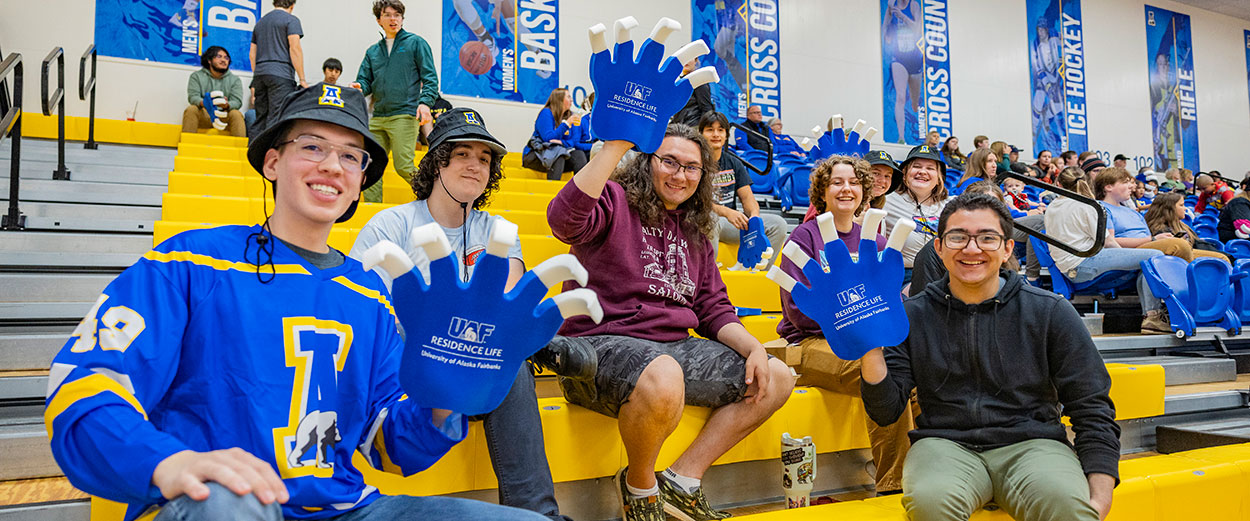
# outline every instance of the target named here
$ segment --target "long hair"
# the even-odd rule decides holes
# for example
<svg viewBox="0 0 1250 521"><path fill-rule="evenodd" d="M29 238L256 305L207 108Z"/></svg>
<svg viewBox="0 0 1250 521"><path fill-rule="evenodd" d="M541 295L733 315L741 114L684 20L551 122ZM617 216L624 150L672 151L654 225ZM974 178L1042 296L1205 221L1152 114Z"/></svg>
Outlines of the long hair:
<svg viewBox="0 0 1250 521"><path fill-rule="evenodd" d="M853 169L858 183L861 188L861 199L859 207L855 210L854 215L858 216L869 206L874 174L869 163L863 159L846 156L835 155L823 160L815 166L810 177L810 186L809 197L811 205L815 207L818 214L828 211L828 204L825 200L825 196L830 184L834 167L838 165L848 165Z"/></svg>
<svg viewBox="0 0 1250 521"><path fill-rule="evenodd" d="M701 135L685 124L669 124L664 138L675 137L689 140L699 147L702 172L694 194L677 207L684 212L680 224L689 242L695 245L704 244L699 239L709 236L714 226L712 178L718 167L711 157L710 147ZM618 167L611 177L624 188L629 206L639 217L644 226L657 227L662 225L667 213L654 185L652 154L638 154Z"/></svg>
<svg viewBox="0 0 1250 521"><path fill-rule="evenodd" d="M561 88L557 88L552 90L544 107L550 110L553 118L553 123L556 127L569 116L571 111L564 108L564 102L569 93L567 89Z"/></svg>
<svg viewBox="0 0 1250 521"><path fill-rule="evenodd" d="M1196 235L1194 231L1182 221L1184 215L1179 215L1176 210L1176 204L1184 199L1184 195L1174 191L1161 194L1156 197L1145 214L1144 218L1152 235L1164 232L1169 232L1175 234L1182 231L1187 233L1186 240L1192 244Z"/></svg>
<svg viewBox="0 0 1250 521"><path fill-rule="evenodd" d="M1089 185L1087 175L1083 170L1078 167L1065 167L1059 174L1056 179L1057 184L1063 188L1072 191L1089 198L1094 198L1094 194Z"/></svg>
<svg viewBox="0 0 1250 521"><path fill-rule="evenodd" d="M995 155L991 150L982 148L973 151L970 155L967 162L964 175L959 180L956 186L961 185L968 179L975 177L985 180L994 181L988 175L985 169L985 162L987 157ZM998 158L996 157L996 163Z"/></svg>
<svg viewBox="0 0 1250 521"><path fill-rule="evenodd" d="M949 157L954 157L965 161L967 158L959 149L958 147L950 148L951 141L959 139L955 136L949 136L943 143L941 149L942 153Z"/></svg>
<svg viewBox="0 0 1250 521"><path fill-rule="evenodd" d="M411 184L417 200L423 200L428 199L435 188L442 169L449 165L453 151L459 143L453 142L444 142L424 155L417 166L417 170L412 179ZM489 203L489 199L499 188L500 182L503 177L502 166L502 154L492 152L487 184L482 194L473 201L472 208L477 211L485 208Z"/></svg>
<svg viewBox="0 0 1250 521"><path fill-rule="evenodd" d="M918 198L912 191L907 182L908 171L914 162L907 162L905 159L905 167L903 167L903 180L896 190L897 193L909 196L914 201L918 204L923 204L927 201L939 202L948 198L949 194L944 181L941 177L941 167L939 166L937 174L939 178L931 194L923 201Z"/></svg>

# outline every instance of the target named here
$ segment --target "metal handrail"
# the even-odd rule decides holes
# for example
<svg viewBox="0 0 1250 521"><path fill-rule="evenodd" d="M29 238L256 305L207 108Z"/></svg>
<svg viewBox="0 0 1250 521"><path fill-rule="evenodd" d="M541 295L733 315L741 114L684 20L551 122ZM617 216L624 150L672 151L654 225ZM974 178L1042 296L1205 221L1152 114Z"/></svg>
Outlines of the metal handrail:
<svg viewBox="0 0 1250 521"><path fill-rule="evenodd" d="M8 197L9 201L7 213L0 220L0 230L20 230L24 228L25 218L19 210L20 166L21 159L20 153L22 104L23 80L24 75L21 55L13 52L0 63L0 91L2 91L3 78L13 75L12 104L6 108L0 118L0 144L2 144L7 135L10 140L11 150L10 185Z"/></svg>
<svg viewBox="0 0 1250 521"><path fill-rule="evenodd" d="M1079 250L1042 232L1016 222L1013 227L1050 245L1080 257L1090 257L1100 252L1105 245L1107 217L1106 211L1097 200L1082 195L1055 185L1043 182L1034 178L1010 171L1001 171L995 177L994 183L1000 185L1008 178L1020 180L1026 184L1069 198L1079 203L1092 207L1097 214L1094 242L1090 247L1084 250Z"/></svg>
<svg viewBox="0 0 1250 521"><path fill-rule="evenodd" d="M78 96L80 100L87 100L90 94L89 107L88 138L83 148L95 150L99 148L94 139L94 131L96 96L96 73L97 55L95 45L91 43L80 59ZM85 71L88 58L90 58L91 70L90 77L87 77Z"/></svg>
<svg viewBox="0 0 1250 521"><path fill-rule="evenodd" d="M45 116L51 116L51 107L54 103L57 107L58 123L58 164L57 169L53 171L53 179L60 180L68 180L70 173L65 166L65 160L64 147L65 143L64 102L64 56L62 47L54 47L42 61L41 70L41 103L42 111ZM57 89L49 98L48 85L49 65L55 58L57 66Z"/></svg>
<svg viewBox="0 0 1250 521"><path fill-rule="evenodd" d="M773 145L771 140L765 135L759 133L737 122L731 122L730 126L746 132L760 138L764 139L767 144L765 168L761 170L748 161L744 160L739 156L727 148L724 149L743 162L748 169L761 176L765 176L772 171L773 163Z"/></svg>

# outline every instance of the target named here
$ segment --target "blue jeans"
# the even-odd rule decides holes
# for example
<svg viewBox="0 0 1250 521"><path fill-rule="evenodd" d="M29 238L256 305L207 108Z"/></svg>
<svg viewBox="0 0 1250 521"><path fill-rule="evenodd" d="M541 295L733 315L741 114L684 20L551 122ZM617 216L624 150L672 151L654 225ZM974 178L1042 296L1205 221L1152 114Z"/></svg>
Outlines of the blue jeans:
<svg viewBox="0 0 1250 521"><path fill-rule="evenodd" d="M1071 280L1076 283L1087 282L1108 271L1141 271L1141 261L1157 256L1164 255L1162 251L1150 249L1122 248L1104 248L1094 256L1084 259L1075 269L1075 275ZM1143 314L1149 311L1161 309L1162 303L1150 290L1143 276L1139 273L1137 277L1136 284Z"/></svg>
<svg viewBox="0 0 1250 521"><path fill-rule="evenodd" d="M546 456L541 421L536 401L535 382L527 364L522 364L510 392L498 408L484 417L484 429L492 466L498 481L498 500L500 504L536 512L556 520L568 519L559 514L559 509L555 499L553 481Z"/></svg>

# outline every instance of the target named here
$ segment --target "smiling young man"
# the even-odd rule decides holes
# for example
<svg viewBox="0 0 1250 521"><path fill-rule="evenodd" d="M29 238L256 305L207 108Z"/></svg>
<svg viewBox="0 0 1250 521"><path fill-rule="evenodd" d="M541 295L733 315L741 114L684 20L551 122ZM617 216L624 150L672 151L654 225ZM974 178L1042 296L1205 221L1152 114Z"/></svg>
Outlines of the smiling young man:
<svg viewBox="0 0 1250 521"><path fill-rule="evenodd" d="M384 283L354 260L326 245L332 226L353 214L362 189L379 180L386 165L385 151L368 134L363 95L331 85L318 83L289 96L275 123L250 142L247 159L274 186L274 211L265 224L187 231L164 242L110 284L52 363L46 417L53 455L74 487L127 505L126 521L158 508L157 521L322 519L343 515L382 519L543 519L530 512L461 499L382 496L350 461L359 450L373 466L408 475L429 467L465 435L466 419L455 412L425 408L402 392L397 375L403 345Z"/></svg>
<svg viewBox="0 0 1250 521"><path fill-rule="evenodd" d="M182 122L182 133L194 133L198 130L213 127L213 122L208 110L227 113L226 117L220 119L225 125L224 130L237 137L246 136L246 127L243 115L240 111L242 104L242 85L240 79L229 70L231 58L227 50L219 46L210 46L201 57L201 69L192 73L188 80L187 91L189 105L184 111ZM205 94L220 92L221 96L213 98L215 103L214 107L204 107Z"/></svg>
<svg viewBox="0 0 1250 521"><path fill-rule="evenodd" d="M999 269L1013 251L1011 214L1003 202L988 194L965 194L952 200L941 213L935 247L950 275L904 303L911 329L903 345L872 350L862 358L862 395L868 415L881 426L897 421L915 388L921 412L903 470L903 504L912 520L964 520L992 499L1015 520L1095 520L1105 518L1111 507L1112 491L1118 480L1119 430L1109 393L1110 379L1101 358L1073 306L1060 296L1024 284L1017 273ZM1070 419L1076 443L1069 444L1060 412Z"/></svg>
<svg viewBox="0 0 1250 521"><path fill-rule="evenodd" d="M787 235L788 225L779 214L761 214L759 205L751 188L752 180L743 162L731 154L723 153L728 137L729 122L724 114L713 111L704 114L699 121L698 130L710 146L713 161L717 166L712 180L714 201L713 210L717 217L712 237L714 259L720 243L738 245L741 240L740 231L746 231L750 217L760 217L766 235L774 252L778 252ZM773 255L768 261L767 266L771 266L779 255ZM742 206L742 211L738 210L738 201Z"/></svg>

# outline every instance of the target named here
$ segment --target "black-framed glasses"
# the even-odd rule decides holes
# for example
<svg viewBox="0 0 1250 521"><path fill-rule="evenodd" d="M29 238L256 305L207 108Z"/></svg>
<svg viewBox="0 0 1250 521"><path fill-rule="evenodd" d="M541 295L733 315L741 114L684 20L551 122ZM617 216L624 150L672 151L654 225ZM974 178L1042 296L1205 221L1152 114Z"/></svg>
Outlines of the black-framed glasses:
<svg viewBox="0 0 1250 521"><path fill-rule="evenodd" d="M942 236L942 243L945 247L958 250L965 249L974 239L978 248L983 251L997 251L1002 247L1005 238L1002 234L991 232L976 234L972 234L961 231L949 231Z"/></svg>
<svg viewBox="0 0 1250 521"><path fill-rule="evenodd" d="M666 172L671 173L676 173L680 171L684 173L701 175L703 166L699 164L682 164L672 157L666 156L655 156Z"/></svg>
<svg viewBox="0 0 1250 521"><path fill-rule="evenodd" d="M288 144L294 144L296 152L301 158L318 163L323 162L332 151L337 154L340 165L345 171L362 171L368 167L371 158L365 150L352 146L335 144L321 138L309 135L300 135L293 139L277 144L274 148L279 148Z"/></svg>

